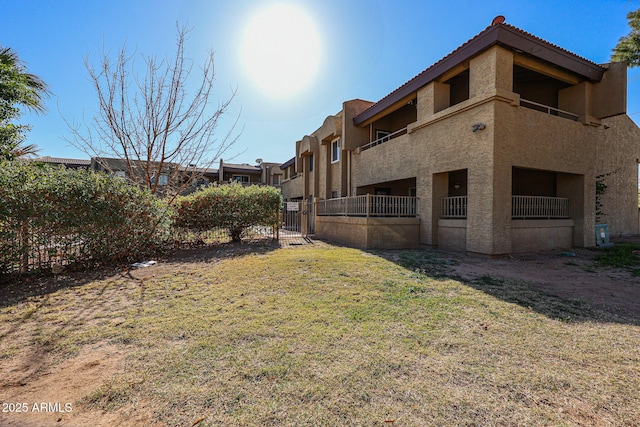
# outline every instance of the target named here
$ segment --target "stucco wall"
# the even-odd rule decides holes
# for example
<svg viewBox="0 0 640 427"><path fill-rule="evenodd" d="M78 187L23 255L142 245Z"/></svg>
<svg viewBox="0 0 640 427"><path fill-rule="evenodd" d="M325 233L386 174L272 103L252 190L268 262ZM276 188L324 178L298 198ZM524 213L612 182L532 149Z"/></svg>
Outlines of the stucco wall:
<svg viewBox="0 0 640 427"><path fill-rule="evenodd" d="M334 242L361 248L400 249L419 248L419 218L377 218L330 216L316 216L315 225L315 236Z"/></svg>
<svg viewBox="0 0 640 427"><path fill-rule="evenodd" d="M304 177L301 175L297 175L296 177L285 181L281 183L281 189L282 195L284 200L288 200L294 198L303 198L304 194Z"/></svg>
<svg viewBox="0 0 640 427"><path fill-rule="evenodd" d="M467 220L452 220L442 219L438 221L438 248L446 251L461 252L466 252L466 232Z"/></svg>
<svg viewBox="0 0 640 427"><path fill-rule="evenodd" d="M534 220L530 221L522 220L512 220L512 248L511 253L522 253L544 251L554 249L570 249L573 245L573 232L574 222L571 220Z"/></svg>

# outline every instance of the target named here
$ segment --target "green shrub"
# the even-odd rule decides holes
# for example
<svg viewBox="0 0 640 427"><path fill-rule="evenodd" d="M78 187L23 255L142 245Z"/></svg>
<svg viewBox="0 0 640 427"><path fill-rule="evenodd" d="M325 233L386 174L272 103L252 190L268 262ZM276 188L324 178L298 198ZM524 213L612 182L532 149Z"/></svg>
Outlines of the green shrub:
<svg viewBox="0 0 640 427"><path fill-rule="evenodd" d="M17 161L0 163L0 259L0 272L14 271L18 265L22 271L32 268L45 268L47 261L63 260L67 262L106 262L138 259L157 250L167 238L172 218L171 211L167 204L149 192L118 178L111 177L105 174L74 170L34 163Z"/></svg>
<svg viewBox="0 0 640 427"><path fill-rule="evenodd" d="M221 228L228 230L233 241L240 241L247 229L257 226L277 226L282 200L280 192L275 187L252 186L244 187L238 183L221 186L215 186L203 189L188 196L178 198L176 202L177 214L175 221L175 226L196 231L203 231Z"/></svg>

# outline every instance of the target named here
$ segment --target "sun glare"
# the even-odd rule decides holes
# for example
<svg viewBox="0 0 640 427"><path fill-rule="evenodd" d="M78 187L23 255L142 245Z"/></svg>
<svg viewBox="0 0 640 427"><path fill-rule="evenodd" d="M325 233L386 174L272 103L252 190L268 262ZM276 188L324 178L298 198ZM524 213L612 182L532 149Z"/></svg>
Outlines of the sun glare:
<svg viewBox="0 0 640 427"><path fill-rule="evenodd" d="M241 61L244 72L249 76L253 83L269 96L282 98L294 96L306 88L312 82L318 71L321 49L320 39L314 23L303 9L290 4L279 3L267 6L257 11L249 21L243 35L240 49Z"/></svg>

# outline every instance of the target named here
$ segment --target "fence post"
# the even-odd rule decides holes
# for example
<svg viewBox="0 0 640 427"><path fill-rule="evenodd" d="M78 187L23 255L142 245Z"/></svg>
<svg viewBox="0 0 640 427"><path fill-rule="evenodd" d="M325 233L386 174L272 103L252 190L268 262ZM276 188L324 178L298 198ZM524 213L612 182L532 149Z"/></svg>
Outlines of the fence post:
<svg viewBox="0 0 640 427"><path fill-rule="evenodd" d="M29 271L29 254L30 250L28 221L25 221L22 225L20 229L20 242L21 246L20 251L22 252L22 256L20 270L21 273L25 273Z"/></svg>
<svg viewBox="0 0 640 427"><path fill-rule="evenodd" d="M366 202L366 217L368 218L370 214L370 195L371 194L367 193Z"/></svg>

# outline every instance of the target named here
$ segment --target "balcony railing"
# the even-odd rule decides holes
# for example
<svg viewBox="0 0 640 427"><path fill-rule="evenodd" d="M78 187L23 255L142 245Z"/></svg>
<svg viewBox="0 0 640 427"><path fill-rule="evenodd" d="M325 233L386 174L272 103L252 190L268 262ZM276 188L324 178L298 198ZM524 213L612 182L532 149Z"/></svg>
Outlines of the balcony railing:
<svg viewBox="0 0 640 427"><path fill-rule="evenodd" d="M579 120L579 116L573 113L555 108L529 100L520 99L520 106L547 113L547 114L556 116L575 121Z"/></svg>
<svg viewBox="0 0 640 427"><path fill-rule="evenodd" d="M417 197L401 196L375 195L366 195L320 200L317 203L317 215L322 216L347 216L370 217L417 217L416 206Z"/></svg>
<svg viewBox="0 0 640 427"><path fill-rule="evenodd" d="M399 136L403 135L407 133L407 126L394 132L377 139L366 144L360 147L362 151L366 150L373 147L384 143Z"/></svg>
<svg viewBox="0 0 640 427"><path fill-rule="evenodd" d="M441 217L446 218L465 219L467 216L467 196L455 196L453 197L446 197L442 198L441 203Z"/></svg>
<svg viewBox="0 0 640 427"><path fill-rule="evenodd" d="M514 195L512 198L512 218L519 219L559 219L570 218L570 210L569 199L556 197L534 196L524 196Z"/></svg>
<svg viewBox="0 0 640 427"><path fill-rule="evenodd" d="M570 208L569 199L565 198L540 196L526 196L514 195L512 198L512 219L563 219L570 218ZM464 219L467 217L467 196L456 196L454 197L445 197L441 199L441 218Z"/></svg>

